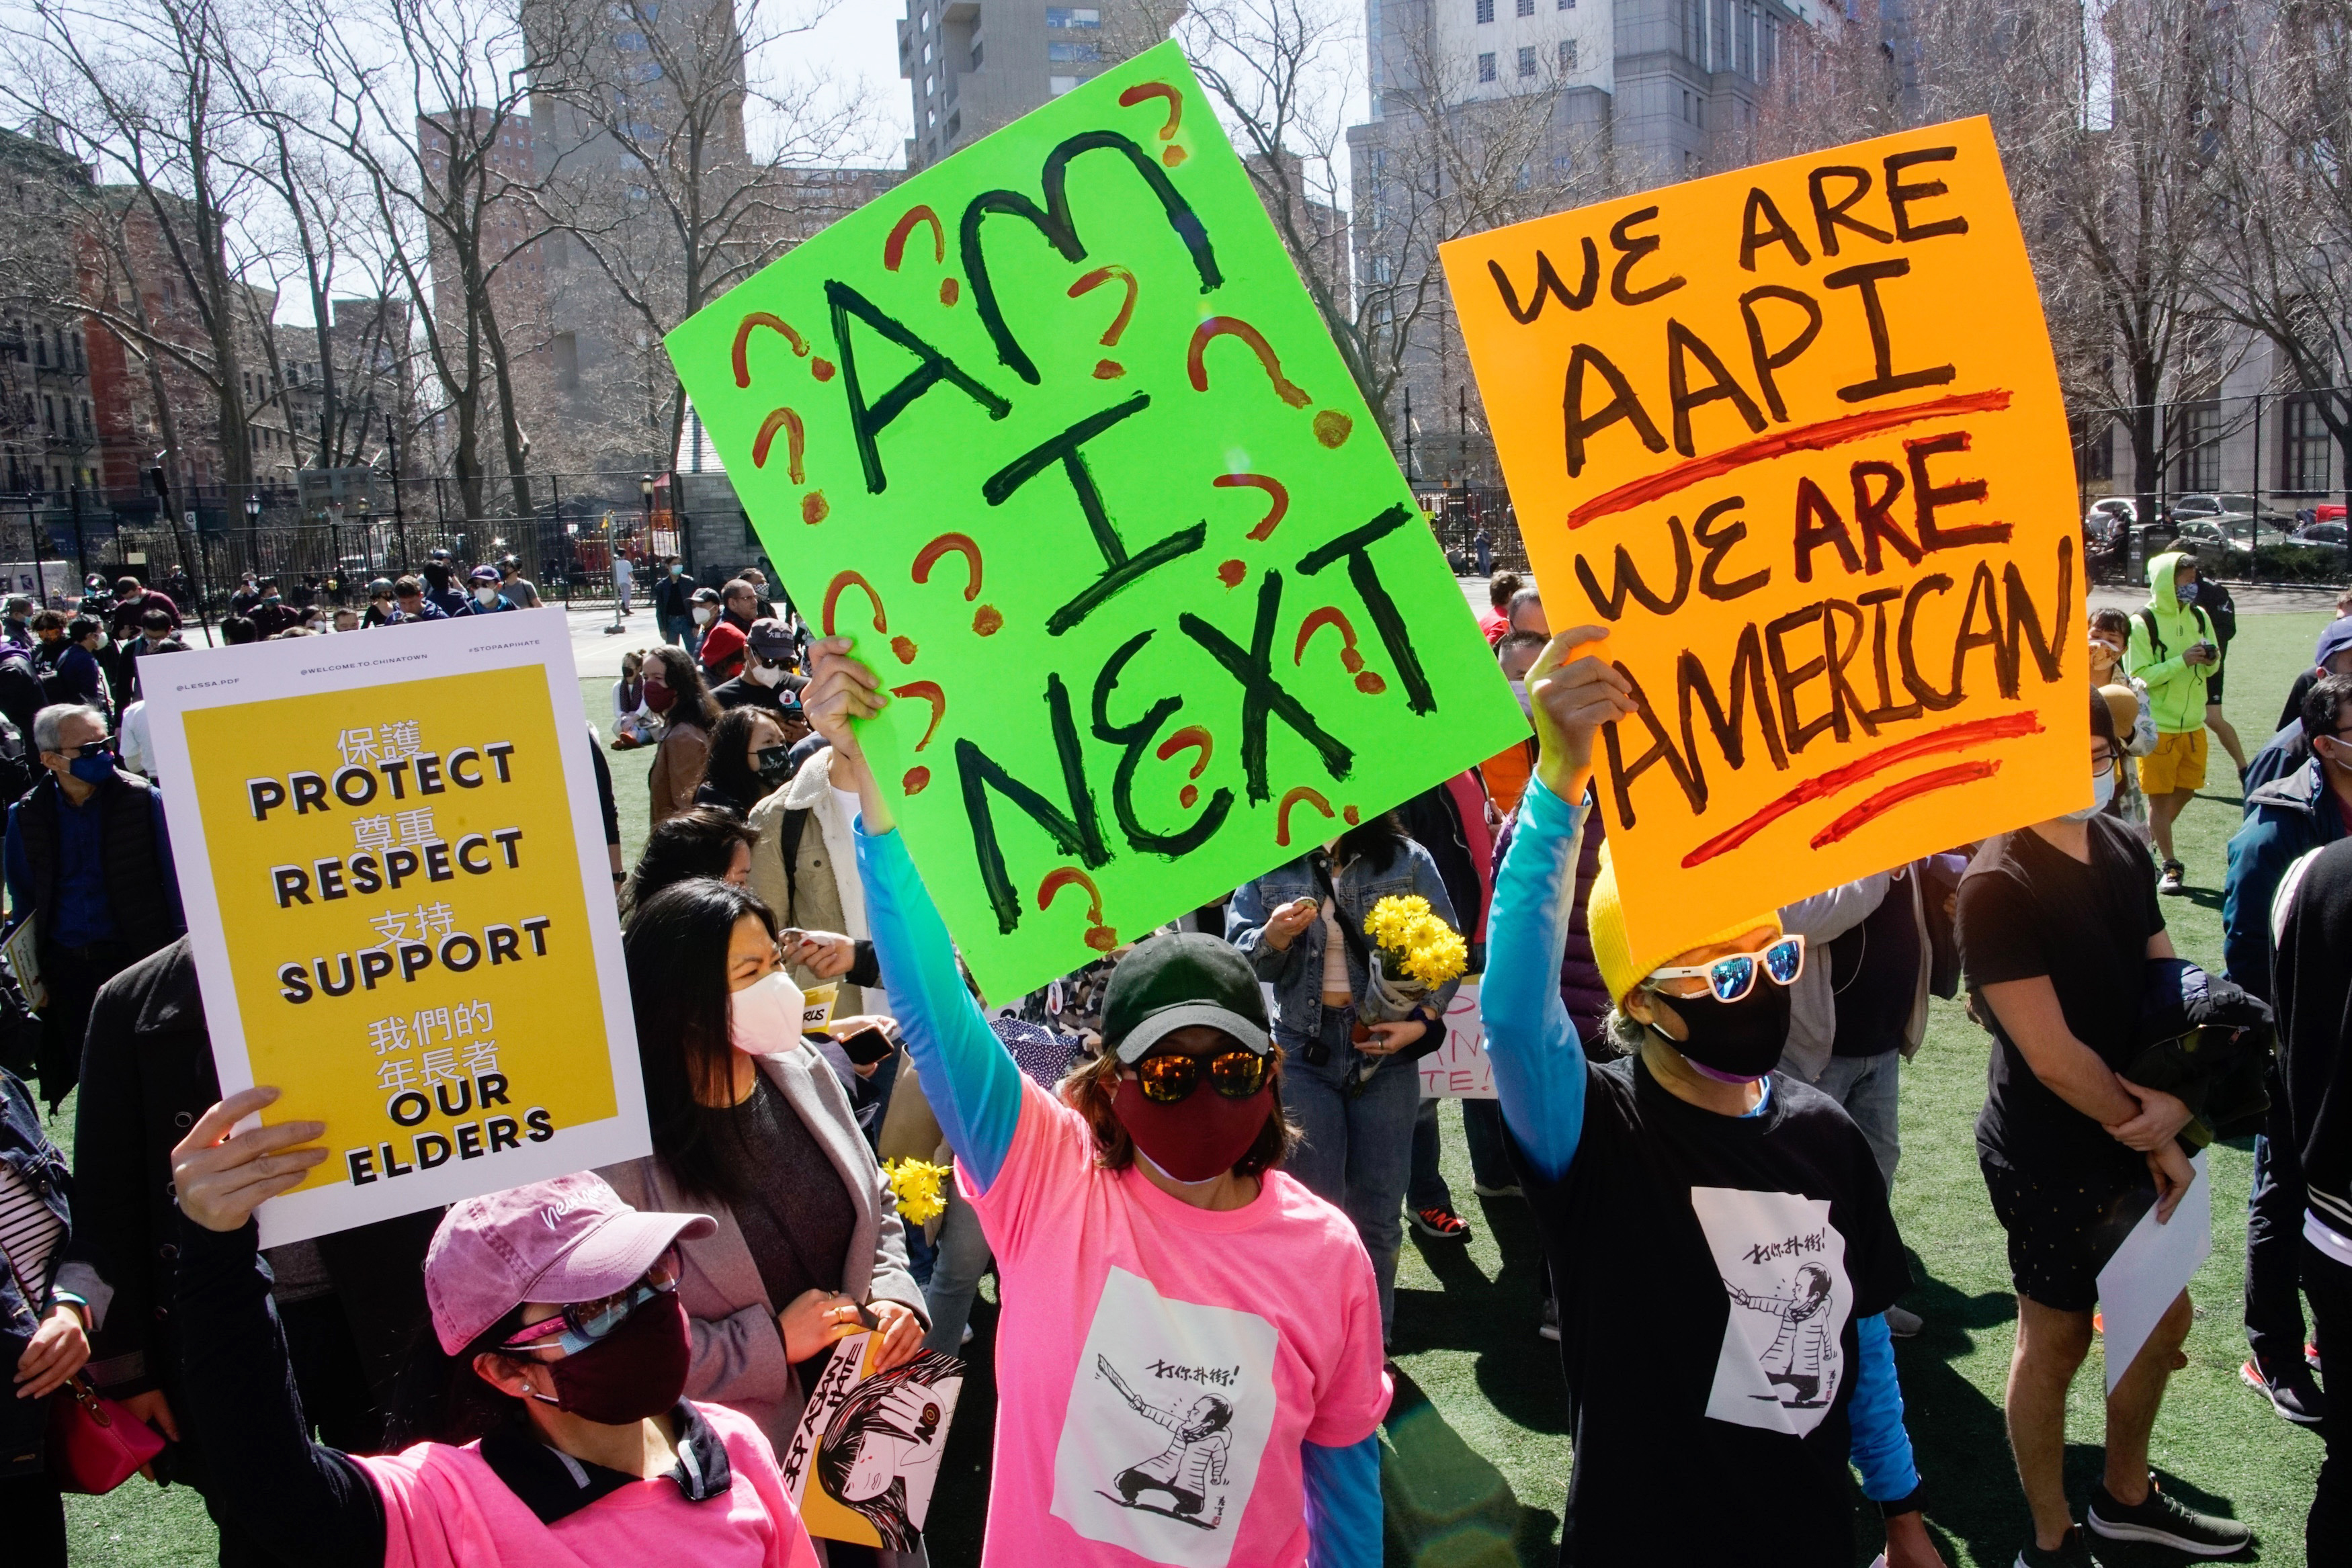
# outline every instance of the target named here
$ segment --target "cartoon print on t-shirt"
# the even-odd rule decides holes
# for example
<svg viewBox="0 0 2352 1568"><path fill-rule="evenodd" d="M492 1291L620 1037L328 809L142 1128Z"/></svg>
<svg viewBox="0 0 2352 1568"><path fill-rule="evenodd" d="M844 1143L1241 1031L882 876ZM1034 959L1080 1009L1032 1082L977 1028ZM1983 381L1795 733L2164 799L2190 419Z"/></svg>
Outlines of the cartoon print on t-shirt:
<svg viewBox="0 0 2352 1568"><path fill-rule="evenodd" d="M1222 1502L1231 1442L1229 1429L1234 1406L1218 1395L1203 1395L1185 1405L1154 1406L1139 1397L1106 1358L1097 1357L1097 1373L1113 1385L1136 1412L1171 1430L1171 1439L1160 1452L1121 1471L1114 1479L1118 1500L1125 1507L1154 1509L1202 1529L1219 1529L1224 1522L1222 1512L1203 1518L1213 1490ZM1151 1493L1165 1493L1165 1502L1156 1505L1150 1498Z"/></svg>
<svg viewBox="0 0 2352 1568"><path fill-rule="evenodd" d="M1818 1427L1843 1391L1846 1370L1842 1339L1853 1309L1853 1286L1847 1273L1845 1238L1830 1220L1831 1203L1793 1193L1695 1186L1690 1195L1728 1300L1727 1322L1706 1415L1715 1419L1802 1437Z"/></svg>
<svg viewBox="0 0 2352 1568"><path fill-rule="evenodd" d="M1272 1323L1254 1312L1164 1298L1148 1280L1114 1266L1108 1270L1075 1372L1055 1456L1053 1513L1083 1537L1114 1545L1170 1568L1227 1568L1242 1520L1259 1477L1275 1418L1275 1361L1279 1335Z"/></svg>
<svg viewBox="0 0 2352 1568"><path fill-rule="evenodd" d="M1797 1270L1790 1293L1780 1297L1752 1295L1727 1280L1726 1291L1737 1306L1778 1317L1782 1322L1761 1362L1768 1383L1777 1385L1780 1403L1799 1407L1826 1406L1834 1400L1840 1347L1828 1334L1826 1313L1832 1288L1828 1272L1816 1264L1806 1263Z"/></svg>

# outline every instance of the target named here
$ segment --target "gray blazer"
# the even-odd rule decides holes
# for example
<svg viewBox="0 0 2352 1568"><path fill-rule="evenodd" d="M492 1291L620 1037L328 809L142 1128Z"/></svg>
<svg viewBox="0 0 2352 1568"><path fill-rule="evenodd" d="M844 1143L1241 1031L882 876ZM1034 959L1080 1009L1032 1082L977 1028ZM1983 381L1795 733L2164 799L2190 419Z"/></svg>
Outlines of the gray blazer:
<svg viewBox="0 0 2352 1568"><path fill-rule="evenodd" d="M780 1453L787 1447L805 1404L805 1390L786 1354L777 1314L786 1303L771 1302L745 1239L730 1209L685 1191L659 1155L605 1167L598 1172L633 1207L650 1211L709 1213L718 1226L712 1237L681 1243L680 1299L690 1320L693 1351L686 1393L695 1398L730 1406L756 1421ZM855 1120L846 1094L827 1061L804 1044L759 1059L759 1065L835 1165L857 1212L841 1290L862 1302L882 1298L905 1303L928 1323L923 1292L910 1275L900 1219L887 1181Z"/></svg>

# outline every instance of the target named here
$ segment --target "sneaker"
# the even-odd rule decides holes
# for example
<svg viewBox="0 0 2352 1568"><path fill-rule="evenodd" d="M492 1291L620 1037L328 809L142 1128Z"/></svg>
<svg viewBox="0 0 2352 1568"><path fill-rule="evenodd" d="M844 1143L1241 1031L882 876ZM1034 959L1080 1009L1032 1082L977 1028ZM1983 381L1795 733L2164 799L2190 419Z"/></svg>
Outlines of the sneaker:
<svg viewBox="0 0 2352 1568"><path fill-rule="evenodd" d="M1472 1227L1449 1208L1442 1206L1411 1211L1410 1219L1414 1228L1424 1235L1439 1239L1465 1242L1472 1239Z"/></svg>
<svg viewBox="0 0 2352 1568"><path fill-rule="evenodd" d="M2277 1415L2290 1422L2307 1427L2317 1427L2326 1416L2326 1398L2312 1379L2308 1370L2298 1368L2284 1369L2284 1375L2268 1375L2256 1359L2250 1358L2242 1365L2240 1376L2245 1384L2266 1396Z"/></svg>
<svg viewBox="0 0 2352 1568"><path fill-rule="evenodd" d="M960 1345L969 1345L974 1338L974 1330L968 1322L961 1333Z"/></svg>
<svg viewBox="0 0 2352 1568"><path fill-rule="evenodd" d="M2313 1373L2324 1375L2319 1350L2315 1343L2306 1342L2304 1350L2304 1357L2306 1364Z"/></svg>
<svg viewBox="0 0 2352 1568"><path fill-rule="evenodd" d="M1497 1198L1518 1197L1523 1196L1521 1187L1517 1184L1490 1186L1474 1181L1473 1186L1474 1194L1480 1198Z"/></svg>
<svg viewBox="0 0 2352 1568"><path fill-rule="evenodd" d="M2095 1568L2082 1530L2070 1528L2058 1549L2044 1551L2030 1539L2021 1548L2015 1559L2015 1568Z"/></svg>
<svg viewBox="0 0 2352 1568"><path fill-rule="evenodd" d="M2161 894L2176 895L2185 894L2188 890L2185 881L2185 866L2181 862L2164 862L2158 891Z"/></svg>
<svg viewBox="0 0 2352 1568"><path fill-rule="evenodd" d="M1558 1315L1557 1300L1547 1298L1543 1303L1541 1317L1538 1329L1539 1335L1546 1340L1557 1343L1561 1337Z"/></svg>
<svg viewBox="0 0 2352 1568"><path fill-rule="evenodd" d="M1895 1338L1906 1339L1916 1337L1925 1325L1920 1316L1898 1306L1891 1306L1883 1313L1890 1333Z"/></svg>
<svg viewBox="0 0 2352 1568"><path fill-rule="evenodd" d="M2158 1490L2153 1475L2148 1496L2141 1504L2128 1507L2118 1502L2101 1484L2095 1486L2086 1519L2089 1529L2107 1539L2151 1542L2200 1557L2224 1557L2244 1549L2251 1542L2251 1530L2234 1520L2199 1513Z"/></svg>

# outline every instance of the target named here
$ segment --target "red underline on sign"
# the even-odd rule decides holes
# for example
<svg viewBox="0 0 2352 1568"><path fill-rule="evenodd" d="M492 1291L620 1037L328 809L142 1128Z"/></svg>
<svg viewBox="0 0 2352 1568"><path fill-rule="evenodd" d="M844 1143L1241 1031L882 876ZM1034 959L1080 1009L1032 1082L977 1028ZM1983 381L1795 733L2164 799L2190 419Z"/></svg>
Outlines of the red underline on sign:
<svg viewBox="0 0 2352 1568"><path fill-rule="evenodd" d="M1681 865L1688 870L1737 848L1777 821L1806 804L1827 799L1871 776L1917 758L2039 733L2043 727L2035 713L2023 712L1964 722L1895 743L1798 785L1731 828L1701 844L1684 857Z"/></svg>
<svg viewBox="0 0 2352 1568"><path fill-rule="evenodd" d="M1816 850L1839 841L1896 806L1937 790L1993 777L2002 765L1998 758L1958 764L1903 780L1872 796L1843 814L1811 840L1811 847Z"/></svg>
<svg viewBox="0 0 2352 1568"><path fill-rule="evenodd" d="M1625 510L1741 467L1798 451L1818 451L1923 421L1968 413L2005 411L2012 394L2003 388L1953 395L1914 404L1868 411L1774 433L1618 486L1570 509L1566 526L1572 530L1600 517Z"/></svg>

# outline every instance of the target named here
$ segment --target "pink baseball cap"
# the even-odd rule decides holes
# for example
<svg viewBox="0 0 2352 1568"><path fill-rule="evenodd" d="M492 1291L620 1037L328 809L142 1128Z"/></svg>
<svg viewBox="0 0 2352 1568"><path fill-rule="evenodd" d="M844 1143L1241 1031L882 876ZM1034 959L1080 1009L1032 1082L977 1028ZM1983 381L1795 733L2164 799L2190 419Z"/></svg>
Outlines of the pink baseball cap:
<svg viewBox="0 0 2352 1568"><path fill-rule="evenodd" d="M603 1178L583 1171L467 1199L451 1207L437 1228L425 1260L425 1283L436 1338L446 1353L453 1355L524 1301L571 1303L594 1301L625 1289L645 1273L678 1240L706 1239L716 1231L715 1220L706 1215L639 1212L625 1204Z"/></svg>

